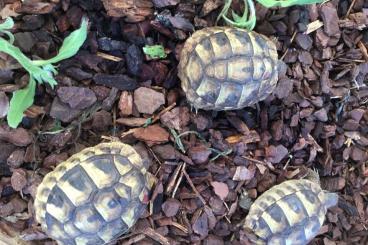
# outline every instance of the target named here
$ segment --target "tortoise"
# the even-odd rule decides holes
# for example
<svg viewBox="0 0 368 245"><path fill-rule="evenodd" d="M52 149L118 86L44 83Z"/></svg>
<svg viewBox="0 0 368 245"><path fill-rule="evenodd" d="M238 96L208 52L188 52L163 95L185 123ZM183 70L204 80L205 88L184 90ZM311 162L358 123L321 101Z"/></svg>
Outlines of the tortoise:
<svg viewBox="0 0 368 245"><path fill-rule="evenodd" d="M58 165L55 169L46 175L37 189L34 204L36 219L48 236L56 240L59 244L72 245L91 244L95 245L104 244L114 240L128 231L142 215L149 200L150 191L155 179L147 170L150 163L148 158L131 146L117 141L106 143L101 143L93 147L86 148Z"/></svg>
<svg viewBox="0 0 368 245"><path fill-rule="evenodd" d="M298 179L288 180L274 186L265 192L252 204L246 217L243 226L245 232L252 242L256 244L283 245L291 244L294 245L306 245L317 235L324 222L327 209L336 205L338 201L338 195L335 193L331 193L321 189L319 181L315 174L309 174L308 179Z"/></svg>
<svg viewBox="0 0 368 245"><path fill-rule="evenodd" d="M279 75L285 68L285 64L279 60L275 43L267 37L259 33L238 28L237 27L210 27L204 28L193 33L191 37L187 39L180 54L180 59L178 67L178 76L181 81L181 86L190 104L197 109L212 110L218 111L227 110L240 109L254 104L265 99L275 89Z"/></svg>

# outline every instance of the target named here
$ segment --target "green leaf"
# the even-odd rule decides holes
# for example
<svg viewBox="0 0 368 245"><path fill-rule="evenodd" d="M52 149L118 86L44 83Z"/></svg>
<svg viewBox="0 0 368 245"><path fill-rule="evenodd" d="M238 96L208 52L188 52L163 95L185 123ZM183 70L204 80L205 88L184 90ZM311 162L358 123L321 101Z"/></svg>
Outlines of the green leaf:
<svg viewBox="0 0 368 245"><path fill-rule="evenodd" d="M0 24L0 32L1 32L8 36L9 40L9 41L11 44L14 43L14 35L9 31L8 30L13 28L14 24L14 22L12 18L8 17L4 22Z"/></svg>
<svg viewBox="0 0 368 245"><path fill-rule="evenodd" d="M165 58L166 56L166 54L163 46L161 45L155 45L149 46L151 45L145 45L147 46L143 47L143 52L151 58L153 59L160 58Z"/></svg>
<svg viewBox="0 0 368 245"><path fill-rule="evenodd" d="M310 4L321 3L325 1L326 0L258 0L256 1L268 8L275 7L288 7L296 5L303 5Z"/></svg>
<svg viewBox="0 0 368 245"><path fill-rule="evenodd" d="M36 85L36 81L31 77L30 76L29 84L23 89L18 90L13 93L13 96L10 102L9 110L7 116L8 125L13 128L16 128L22 120L24 111L32 105L33 103L35 93Z"/></svg>
<svg viewBox="0 0 368 245"><path fill-rule="evenodd" d="M0 32L3 32L1 31L12 29L14 25L14 22L12 18L11 17L7 17L9 18L6 18L4 22L0 24Z"/></svg>
<svg viewBox="0 0 368 245"><path fill-rule="evenodd" d="M226 0L223 8L217 19L223 18L226 24L236 27L240 28L244 28L250 31L252 31L254 28L256 24L256 17L254 4L252 0L243 0L244 2L244 6L243 15L241 16L237 15L233 10L232 12L232 16L233 20L229 19L227 16L229 10L231 5L232 0Z"/></svg>
<svg viewBox="0 0 368 245"><path fill-rule="evenodd" d="M69 36L65 38L61 47L58 54L54 57L48 60L41 60L33 61L34 65L40 66L48 64L56 63L62 60L67 59L75 55L78 51L85 41L87 37L87 33L88 21L86 18L83 18L81 24L80 28L72 32Z"/></svg>

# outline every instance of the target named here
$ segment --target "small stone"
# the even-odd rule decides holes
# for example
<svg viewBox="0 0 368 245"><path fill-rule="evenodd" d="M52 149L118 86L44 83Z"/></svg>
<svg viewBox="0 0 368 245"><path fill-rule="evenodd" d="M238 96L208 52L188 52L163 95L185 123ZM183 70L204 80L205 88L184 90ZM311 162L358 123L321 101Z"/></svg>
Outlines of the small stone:
<svg viewBox="0 0 368 245"><path fill-rule="evenodd" d="M126 116L131 115L133 112L133 96L127 91L123 91L120 96L119 104L118 104L120 111L121 115Z"/></svg>
<svg viewBox="0 0 368 245"><path fill-rule="evenodd" d="M149 126L145 128L139 128L134 131L133 136L138 139L144 141L150 146L163 143L168 142L169 138L169 134L165 129L156 124Z"/></svg>
<svg viewBox="0 0 368 245"><path fill-rule="evenodd" d="M9 99L4 92L0 91L0 118L2 118L6 117L7 114L9 109Z"/></svg>
<svg viewBox="0 0 368 245"><path fill-rule="evenodd" d="M197 145L199 146L194 146L189 148L188 153L189 157L197 164L202 164L208 162L209 157L211 154L211 150L207 149L209 148L203 145Z"/></svg>
<svg viewBox="0 0 368 245"><path fill-rule="evenodd" d="M94 93L91 89L82 87L61 87L57 90L57 94L61 101L62 102L69 105L72 109L82 110L87 108L94 104L95 103L97 99Z"/></svg>
<svg viewBox="0 0 368 245"><path fill-rule="evenodd" d="M312 38L309 35L301 33L298 33L296 36L296 42L302 49L306 50L310 50L312 46L313 42Z"/></svg>
<svg viewBox="0 0 368 245"><path fill-rule="evenodd" d="M112 124L112 118L111 113L104 110L100 110L100 111L94 113L92 121L92 128L98 131L107 131Z"/></svg>
<svg viewBox="0 0 368 245"><path fill-rule="evenodd" d="M164 94L156 91L152 89L144 87L140 87L134 91L134 103L137 109L140 113L153 114L161 105L165 104L165 98Z"/></svg>
<svg viewBox="0 0 368 245"><path fill-rule="evenodd" d="M19 127L15 129L10 128L10 127L5 124L4 124L0 126L0 140L2 140L13 144L17 146L26 146L32 143L33 139L31 134L26 130L23 128Z"/></svg>
<svg viewBox="0 0 368 245"><path fill-rule="evenodd" d="M93 77L93 81L97 84L106 86L112 88L112 87L116 88L120 90L133 90L137 88L138 84L136 80L126 75L118 74L111 74L113 75L107 74L97 74Z"/></svg>
<svg viewBox="0 0 368 245"><path fill-rule="evenodd" d="M77 81L88 80L86 79L90 79L94 76L90 73L86 72L79 68L75 67L71 67L71 68L66 69L65 73L70 77Z"/></svg>
<svg viewBox="0 0 368 245"><path fill-rule="evenodd" d="M18 168L22 165L24 161L25 152L23 149L20 149L13 151L7 160L7 164L12 168Z"/></svg>
<svg viewBox="0 0 368 245"><path fill-rule="evenodd" d="M276 145L278 146L271 145L270 146L265 148L265 153L268 161L269 161L272 163L278 163L284 158L288 155L288 149L282 145Z"/></svg>
<svg viewBox="0 0 368 245"><path fill-rule="evenodd" d="M14 190L19 191L21 191L27 184L27 173L22 169L14 169L13 173L11 177L11 184Z"/></svg>
<svg viewBox="0 0 368 245"><path fill-rule="evenodd" d="M189 109L186 107L177 107L169 111L164 113L160 118L161 123L166 126L166 127L175 129L180 131L181 130L186 126L187 126L190 121L190 116Z"/></svg>
<svg viewBox="0 0 368 245"><path fill-rule="evenodd" d="M322 109L315 111L313 114L317 119L318 120L322 122L326 122L328 121L328 117L327 112L325 108L322 108Z"/></svg>
<svg viewBox="0 0 368 245"><path fill-rule="evenodd" d="M320 13L323 21L324 27L323 25L325 33L329 36L335 36L335 35L340 33L339 24L338 26L339 19L336 8L331 4L324 4L321 6Z"/></svg>
<svg viewBox="0 0 368 245"><path fill-rule="evenodd" d="M178 212L181 205L181 204L178 200L171 198L170 198L162 204L162 209L165 214L166 217L174 217L177 213Z"/></svg>
<svg viewBox="0 0 368 245"><path fill-rule="evenodd" d="M15 34L14 35L15 40L14 44L20 48L23 52L29 53L34 45L36 44L36 40L32 32L19 32Z"/></svg>
<svg viewBox="0 0 368 245"><path fill-rule="evenodd" d="M57 119L62 121L63 122L70 122L74 119L79 115L80 115L82 111L83 110L73 109L68 105L60 101L61 100L57 97L55 97L51 106L50 112L50 116Z"/></svg>

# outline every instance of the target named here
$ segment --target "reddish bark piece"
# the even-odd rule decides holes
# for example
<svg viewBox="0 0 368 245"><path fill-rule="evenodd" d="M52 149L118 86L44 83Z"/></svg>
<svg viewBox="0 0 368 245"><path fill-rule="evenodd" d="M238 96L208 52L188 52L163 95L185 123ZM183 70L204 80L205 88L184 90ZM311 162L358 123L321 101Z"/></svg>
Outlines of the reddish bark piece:
<svg viewBox="0 0 368 245"><path fill-rule="evenodd" d="M120 113L125 116L131 115L133 112L133 96L127 91L123 91L120 96L119 105Z"/></svg>
<svg viewBox="0 0 368 245"><path fill-rule="evenodd" d="M189 157L197 164L202 164L207 162L211 153L211 151L206 146L202 145L197 145L199 146L194 146L189 148L188 153Z"/></svg>
<svg viewBox="0 0 368 245"><path fill-rule="evenodd" d="M22 149L18 149L11 153L7 160L7 164L11 167L13 168L17 168L21 166L23 164L24 160L25 151Z"/></svg>
<svg viewBox="0 0 368 245"><path fill-rule="evenodd" d="M192 225L192 228L195 233L200 235L202 237L206 237L208 234L208 218L206 213L204 211L194 222Z"/></svg>
<svg viewBox="0 0 368 245"><path fill-rule="evenodd" d="M144 87L140 87L134 91L134 103L137 109L140 113L153 114L159 107L165 103L165 98L164 94L161 93L149 88Z"/></svg>
<svg viewBox="0 0 368 245"><path fill-rule="evenodd" d="M190 116L189 109L186 107L177 107L173 109L172 110L165 113L160 117L160 120L166 127L175 129L180 131L181 130L186 126L187 126L190 120Z"/></svg>
<svg viewBox="0 0 368 245"><path fill-rule="evenodd" d="M107 11L108 15L114 17L125 17L125 21L130 22L139 22L145 20L145 18L153 14L153 3L149 0L126 0L122 1L118 0L102 0L104 6Z"/></svg>
<svg viewBox="0 0 368 245"><path fill-rule="evenodd" d="M145 141L148 145L153 145L168 142L169 138L169 133L163 128L156 124L155 125L151 125L145 128L139 128L135 130L133 134L135 138Z"/></svg>
<svg viewBox="0 0 368 245"><path fill-rule="evenodd" d="M282 145L278 145L276 146L272 145L268 147L266 147L265 151L267 159L272 163L279 163L283 158L287 156L288 152L288 149Z"/></svg>
<svg viewBox="0 0 368 245"><path fill-rule="evenodd" d="M13 129L4 124L0 126L0 140L2 140L13 144L17 146L26 146L30 144L33 140L32 136L28 131L23 128L19 127L15 129Z"/></svg>
<svg viewBox="0 0 368 245"><path fill-rule="evenodd" d="M250 180L254 177L255 173L255 169L251 170L249 170L244 166L238 166L236 169L236 171L233 177L233 180L238 181Z"/></svg>
<svg viewBox="0 0 368 245"><path fill-rule="evenodd" d="M181 204L178 200L171 198L170 198L162 204L162 209L166 216L168 217L172 217L176 215L180 208Z"/></svg>
<svg viewBox="0 0 368 245"><path fill-rule="evenodd" d="M13 172L11 179L11 183L14 190L19 191L21 191L27 184L27 173L22 169L15 169Z"/></svg>
<svg viewBox="0 0 368 245"><path fill-rule="evenodd" d="M220 197L221 200L224 200L227 196L229 193L229 189L227 184L225 183L214 181L210 183L212 184L211 185L214 189L215 194Z"/></svg>
<svg viewBox="0 0 368 245"><path fill-rule="evenodd" d="M81 110L87 108L95 103L97 99L94 93L91 89L82 87L60 87L57 91L58 96L63 103L67 104L73 109L77 109Z"/></svg>

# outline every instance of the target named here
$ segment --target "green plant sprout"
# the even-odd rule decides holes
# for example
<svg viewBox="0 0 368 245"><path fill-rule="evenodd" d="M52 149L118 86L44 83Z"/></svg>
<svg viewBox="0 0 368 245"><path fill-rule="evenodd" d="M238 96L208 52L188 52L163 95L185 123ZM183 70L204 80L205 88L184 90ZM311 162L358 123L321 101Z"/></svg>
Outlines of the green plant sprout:
<svg viewBox="0 0 368 245"><path fill-rule="evenodd" d="M0 38L0 52L3 52L11 56L18 61L29 74L29 83L25 88L15 91L11 99L9 109L7 116L8 125L13 128L16 128L22 120L24 111L33 104L36 86L37 81L39 84L48 83L53 89L57 82L53 77L58 73L53 64L65 59L69 58L75 55L83 44L87 37L88 20L85 18L82 19L80 28L72 32L63 42L56 57L46 60L32 60L23 54L19 48L13 45L14 37L12 33L8 30L13 28L14 24L13 20L9 16L0 26L0 33L3 33L9 37L9 42L3 38Z"/></svg>
<svg viewBox="0 0 368 245"><path fill-rule="evenodd" d="M147 55L152 59L162 58L166 58L167 55L166 54L163 46L161 45L147 45L143 47L143 52Z"/></svg>
<svg viewBox="0 0 368 245"><path fill-rule="evenodd" d="M231 15L233 20L227 17L232 1L233 0L225 0L224 6L217 19L217 22L221 17L225 22L225 23L231 26L247 29L248 31L252 31L256 25L256 21L255 6L253 0L243 0L244 4L244 10L242 16L237 15L232 9ZM274 7L288 7L296 5L303 5L308 4L321 3L326 0L255 0L259 3L265 7L269 8Z"/></svg>

